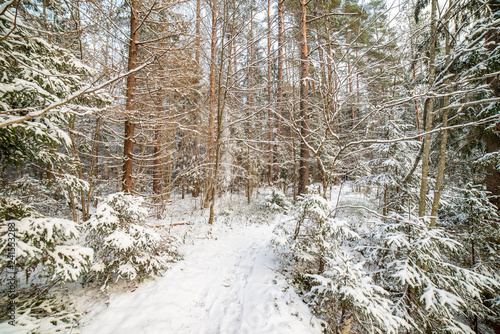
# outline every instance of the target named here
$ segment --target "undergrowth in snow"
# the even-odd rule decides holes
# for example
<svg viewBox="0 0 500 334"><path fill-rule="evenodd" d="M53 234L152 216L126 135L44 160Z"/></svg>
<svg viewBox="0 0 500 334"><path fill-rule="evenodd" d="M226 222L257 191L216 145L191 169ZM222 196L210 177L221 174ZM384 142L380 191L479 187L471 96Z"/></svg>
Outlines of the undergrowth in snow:
<svg viewBox="0 0 500 334"><path fill-rule="evenodd" d="M458 267L451 259L462 257L464 247L440 228L429 228L427 221L406 218L392 212L383 218L369 197L355 193L350 186L332 189L327 200L312 191L293 204L283 193L275 189L262 189L250 204L243 195L226 193L217 199L215 224L207 225L207 211L198 208L197 198L175 199L166 206L163 219L148 218L141 199L119 193L110 195L101 202L82 230L86 248L77 244L80 229L69 221L29 217L19 218L18 229L27 236L19 254L37 255L37 250L44 247L46 255L55 254L63 245L66 258L81 260L50 271L40 269L37 273L49 280L74 281L92 283L82 286L76 283L64 285L63 289L45 288L44 297L35 302L26 295L19 298L18 326L13 329L5 323L0 324L0 333L160 333L345 333L398 333L403 330L419 333L426 329L419 325L427 321L439 333L470 333L471 329L467 321L486 305L494 305L494 300L483 300L485 293L494 294L500 285L488 271ZM41 245L43 238L55 241ZM41 237L28 237L36 231ZM71 253L65 243L73 244ZM85 265L91 258L93 248L93 262Z"/></svg>
<svg viewBox="0 0 500 334"><path fill-rule="evenodd" d="M100 284L102 289L107 289L111 285L122 279L128 280L143 279L149 276L160 275L169 267L169 263L173 262L179 258L177 251L177 239L167 234L162 236L150 224L146 223L147 212L142 205L143 198L117 193L108 196L103 202L98 205L95 212L86 224L87 233L85 237L87 245L95 250L95 261L84 281Z"/></svg>

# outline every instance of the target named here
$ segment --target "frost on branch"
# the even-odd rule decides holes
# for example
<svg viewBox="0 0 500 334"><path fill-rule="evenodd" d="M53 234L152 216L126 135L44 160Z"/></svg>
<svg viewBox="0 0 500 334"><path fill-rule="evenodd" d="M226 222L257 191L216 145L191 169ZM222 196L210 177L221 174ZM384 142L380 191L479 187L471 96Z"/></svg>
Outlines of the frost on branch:
<svg viewBox="0 0 500 334"><path fill-rule="evenodd" d="M119 280L126 280L143 279L150 276L159 275L168 268L168 264L178 259L177 246L177 240L170 236L161 235L145 222L147 211L142 205L144 198L118 193L109 195L97 208L94 215L85 223L87 231L86 240L88 246L94 249L95 255L95 261L85 281L99 283L105 289Z"/></svg>

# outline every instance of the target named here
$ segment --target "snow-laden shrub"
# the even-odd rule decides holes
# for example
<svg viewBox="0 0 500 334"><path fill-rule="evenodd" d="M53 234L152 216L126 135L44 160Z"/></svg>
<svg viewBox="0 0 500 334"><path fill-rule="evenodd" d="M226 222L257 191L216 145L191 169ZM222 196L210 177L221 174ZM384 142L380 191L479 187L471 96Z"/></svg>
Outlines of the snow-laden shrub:
<svg viewBox="0 0 500 334"><path fill-rule="evenodd" d="M497 207L489 201L489 193L483 190L481 186L475 186L470 183L461 188L455 188L445 195L444 205L440 211L441 225L454 231L454 236L464 246L454 261L462 264L475 272L500 279L500 216ZM487 322L500 322L500 290L494 291L483 291L484 305L491 311L478 318Z"/></svg>
<svg viewBox="0 0 500 334"><path fill-rule="evenodd" d="M279 212L288 210L291 205L286 196L281 190L276 189L272 189L271 193L263 197L262 204L263 208L272 212Z"/></svg>
<svg viewBox="0 0 500 334"><path fill-rule="evenodd" d="M325 255L332 253L339 247L341 230L344 227L342 223L332 219L329 216L328 203L323 197L315 194L308 194L300 199L293 213L293 220L282 223L277 226L274 232L276 237L272 240L278 248L281 248L281 252L290 256L290 260L294 262L296 271L303 279L307 280L302 274L314 273L323 271L325 262L324 259Z"/></svg>
<svg viewBox="0 0 500 334"><path fill-rule="evenodd" d="M50 294L55 284L61 284L65 282L75 282L83 274L87 272L92 260L93 253L92 249L78 245L79 232L78 227L74 222L68 220L55 218L27 217L18 220L11 219L0 223L0 305L10 305L13 301L16 306L16 312L15 323L29 333L56 333L55 328L63 328L70 329L76 315L68 311L63 311L64 307ZM0 311L0 319L8 322L0 325L0 332L3 332L2 326L11 326L14 320L7 307L3 307ZM30 209L24 210L19 203L10 201L9 214L22 216L30 213Z"/></svg>
<svg viewBox="0 0 500 334"><path fill-rule="evenodd" d="M283 222L277 226L274 232L275 236L272 242L286 270L290 271L294 281L304 293L304 298L317 314L321 316L327 323L327 332L332 333L352 327L354 331L369 333L383 332L388 333L396 333L399 327L406 324L403 320L392 314L392 304L388 297L388 293L381 287L373 282L369 274L363 270L363 263L357 262L349 253L349 248L345 241L357 238L357 234L350 230L345 221L332 218L329 204L323 197L313 194L308 194L301 198L293 214L294 219Z"/></svg>
<svg viewBox="0 0 500 334"><path fill-rule="evenodd" d="M412 331L419 333L474 333L468 320L488 312L483 304L484 292L497 290L499 285L493 277L478 273L455 263L454 258L464 251L463 246L446 230L435 227L430 227L427 219L409 219L393 214L390 219L380 223L377 231L370 231L373 243L359 248L365 254L367 261L376 273L375 278L379 284L392 292L396 314L410 324Z"/></svg>
<svg viewBox="0 0 500 334"><path fill-rule="evenodd" d="M76 223L65 219L53 218L41 218L27 217L20 220L12 220L4 222L0 227L0 253L2 278L6 277L7 268L15 266L18 273L24 273L26 282L32 282L36 284L50 284L64 282L73 282L86 272L93 256L92 249L81 246L77 244L79 233ZM13 246L16 252L10 252ZM16 254L13 259L11 254Z"/></svg>
<svg viewBox="0 0 500 334"><path fill-rule="evenodd" d="M94 249L95 255L95 261L87 277L86 281L100 283L104 289L121 279L128 280L141 279L151 276L158 275L168 268L168 264L178 259L177 246L178 241L171 236L164 236L155 231L152 227L145 223L147 212L145 208L141 206L144 198L118 193L109 195L97 208L95 212L85 224L87 230L86 241L88 246Z"/></svg>
<svg viewBox="0 0 500 334"><path fill-rule="evenodd" d="M36 212L36 210L30 206L26 205L20 200L17 198L0 196L0 221L5 221L15 219L20 219L31 216L40 216L40 214Z"/></svg>
<svg viewBox="0 0 500 334"><path fill-rule="evenodd" d="M19 333L36 334L42 333L45 334L68 333L73 333L81 314L70 311L68 305L64 305L62 301L54 295L50 295L47 291L28 291L28 294L20 294L15 298L16 308L15 326L19 329ZM11 333L13 326L6 321L0 324L0 333ZM34 295L38 298L33 298Z"/></svg>
<svg viewBox="0 0 500 334"><path fill-rule="evenodd" d="M388 333L398 333L398 328L409 327L404 320L392 314L393 305L388 292L378 285L374 283L372 279L363 268L363 263L357 262L347 253L341 250L331 257L326 258L326 266L327 270L320 274L309 275L320 285L314 285L305 297L309 304L321 313L329 316L327 332L340 333L347 328L352 328L352 332L375 333L379 332Z"/></svg>

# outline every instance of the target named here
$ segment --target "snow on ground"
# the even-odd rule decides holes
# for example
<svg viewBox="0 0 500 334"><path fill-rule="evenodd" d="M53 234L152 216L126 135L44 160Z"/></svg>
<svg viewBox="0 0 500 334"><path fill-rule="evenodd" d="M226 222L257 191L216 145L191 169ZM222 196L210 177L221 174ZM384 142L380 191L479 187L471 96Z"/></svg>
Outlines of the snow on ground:
<svg viewBox="0 0 500 334"><path fill-rule="evenodd" d="M277 272L277 260L268 245L271 238L274 224L249 223L244 216L237 222L217 221L209 233L208 227L199 221L191 228L189 242L181 249L184 259L177 263L160 278L140 285L134 292L112 293L107 302L102 301L81 319L81 334L130 333L192 333L196 334L257 333L261 334L270 333L321 333L321 323L312 316L308 308L286 282L285 278ZM191 238L195 228L198 237ZM177 226L181 229L187 227Z"/></svg>

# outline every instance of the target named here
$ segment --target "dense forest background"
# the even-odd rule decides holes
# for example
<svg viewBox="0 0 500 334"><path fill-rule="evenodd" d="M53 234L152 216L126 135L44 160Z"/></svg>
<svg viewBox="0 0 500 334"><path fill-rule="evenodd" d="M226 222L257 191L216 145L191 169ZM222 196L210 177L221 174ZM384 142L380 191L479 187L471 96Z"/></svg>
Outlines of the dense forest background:
<svg viewBox="0 0 500 334"><path fill-rule="evenodd" d="M499 332L500 232L498 210L500 203L500 5L494 0L402 0L397 2L344 0L155 0L4 0L0 5L0 214L2 227L2 274L14 265L26 282L41 263L48 269L49 285L84 278L91 282L111 280L108 272L131 279L164 269L156 256L177 257L162 241L133 246L153 254L147 269L136 263L134 274L126 274L117 262L112 269L87 269L93 254L104 262L122 249L98 252L116 229L127 229L148 217L165 218L165 204L187 197L206 210L207 224L215 222L217 197L227 192L244 194L250 204L260 187L275 187L278 206L288 199L299 211L296 228L288 237L290 250L311 246L314 260L299 260L302 290L315 290L312 275L324 277L334 269L332 250L320 242L337 240L337 250L348 237L326 223L337 214L322 207L334 188L348 183L376 205L353 203L342 207L371 212L380 220L367 234L362 252L374 282L389 292L395 304L389 324L347 299L336 307L317 306L320 314L337 314L342 325L355 318L362 333L366 322L385 332ZM17 255L9 256L9 222L16 222ZM87 242L67 252L56 252L57 247L69 247L82 232ZM296 245L307 225L311 224L309 244Z"/></svg>

